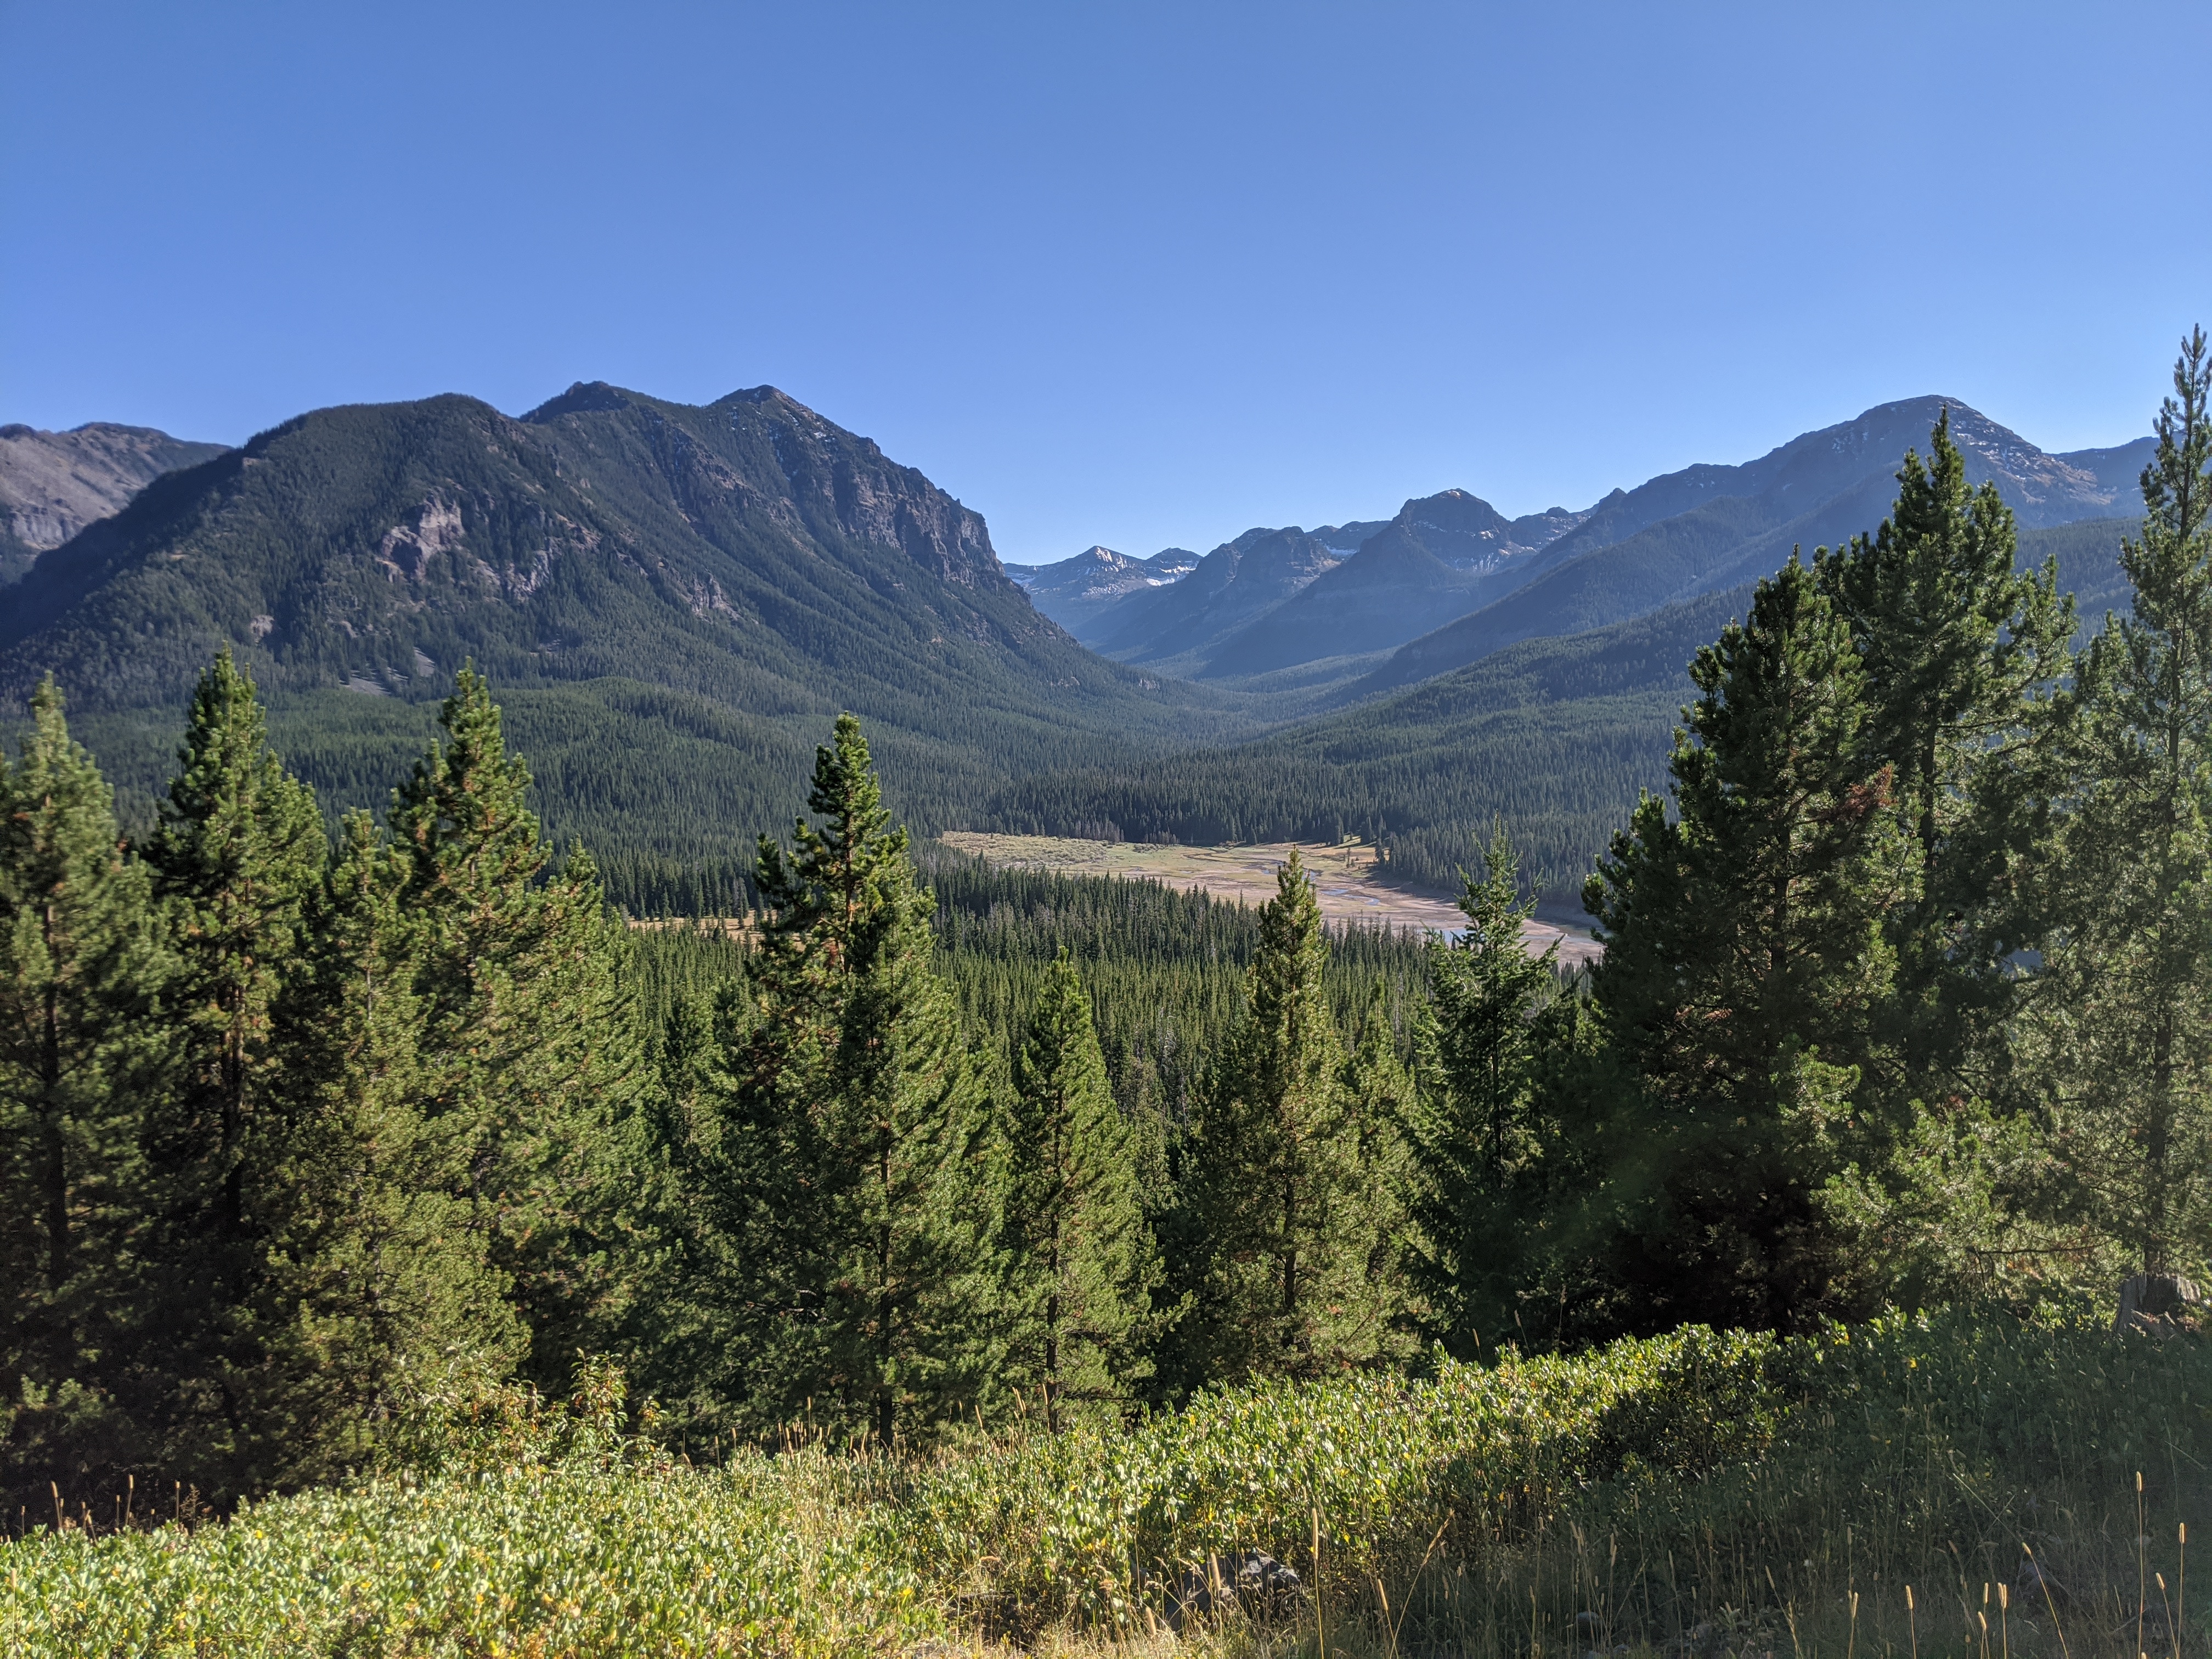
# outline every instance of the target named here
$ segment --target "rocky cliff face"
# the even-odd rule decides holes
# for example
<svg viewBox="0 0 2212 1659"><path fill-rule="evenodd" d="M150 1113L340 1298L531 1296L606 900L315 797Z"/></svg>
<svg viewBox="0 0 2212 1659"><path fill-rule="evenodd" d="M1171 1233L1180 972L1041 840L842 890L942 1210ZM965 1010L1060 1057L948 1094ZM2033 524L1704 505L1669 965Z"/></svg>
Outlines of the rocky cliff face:
<svg viewBox="0 0 2212 1659"><path fill-rule="evenodd" d="M45 431L16 422L0 427L0 581L20 576L40 553L58 546L90 524L119 511L143 486L162 473L222 454L224 446L181 441L153 428L95 422L64 432Z"/></svg>

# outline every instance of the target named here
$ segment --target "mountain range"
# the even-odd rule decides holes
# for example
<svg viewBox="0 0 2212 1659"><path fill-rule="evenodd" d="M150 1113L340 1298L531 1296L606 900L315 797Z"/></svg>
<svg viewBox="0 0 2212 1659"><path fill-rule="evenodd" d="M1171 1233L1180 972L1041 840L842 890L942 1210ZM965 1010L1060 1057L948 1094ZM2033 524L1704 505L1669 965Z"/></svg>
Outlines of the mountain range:
<svg viewBox="0 0 2212 1659"><path fill-rule="evenodd" d="M465 660L489 675L538 772L549 824L647 872L744 858L751 838L800 808L811 750L842 708L865 716L902 814L933 829L1024 768L1134 761L1169 743L1255 730L1217 694L1103 660L1040 614L1000 568L981 515L774 387L740 392L700 408L588 383L516 418L465 396L316 410L149 485L124 507L40 557L0 609L0 707L20 712L37 677L52 671L105 767L142 804L164 775L180 710L198 669L226 642L240 653L270 698L278 744L332 805L380 805Z"/></svg>
<svg viewBox="0 0 2212 1659"><path fill-rule="evenodd" d="M1745 465L1696 465L1613 493L1580 513L1558 508L1509 521L1485 500L1458 489L1408 501L1393 520L1320 528L1256 529L1216 550L1178 578L1186 553L1158 569L1096 549L1059 564L1024 568L1021 577L1036 605L1103 655L1210 683L1274 692L1301 685L1330 690L1330 701L1352 700L1451 671L1522 639L1578 632L1735 586L1777 568L1792 547L1837 544L1877 524L1894 495L1896 473L1908 448L1927 449L1929 429L1947 409L1972 481L1994 480L2025 527L2041 527L2125 514L2151 442L2051 455L1957 399L1930 396L1883 404L1847 422L1804 434Z"/></svg>
<svg viewBox="0 0 2212 1659"><path fill-rule="evenodd" d="M1099 546L1050 566L1001 566L980 514L772 386L693 407L587 382L518 417L465 396L314 410L229 451L118 427L9 438L53 474L58 453L111 457L75 511L123 501L34 556L0 605L0 714L20 715L36 678L52 671L136 821L149 817L195 674L222 644L239 651L268 695L277 744L331 807L380 805L465 660L490 675L556 834L587 839L625 903L677 908L735 903L751 836L799 809L811 750L841 708L866 719L895 809L923 832L959 826L1186 839L1356 833L1384 842L1401 877L1444 885L1495 811L1507 814L1546 887L1568 891L1640 787L1656 782L1687 657L1790 550L1871 530L1890 504L1898 465L1946 408L1972 477L1994 479L2024 525L2023 556L2054 555L2089 617L2126 599L2114 554L2149 442L2052 456L1954 399L1911 398L1794 440L1748 464L1688 467L1594 503L1510 520L1460 489L1412 499L1391 520L1251 530L1200 558L1178 548L1137 560Z"/></svg>

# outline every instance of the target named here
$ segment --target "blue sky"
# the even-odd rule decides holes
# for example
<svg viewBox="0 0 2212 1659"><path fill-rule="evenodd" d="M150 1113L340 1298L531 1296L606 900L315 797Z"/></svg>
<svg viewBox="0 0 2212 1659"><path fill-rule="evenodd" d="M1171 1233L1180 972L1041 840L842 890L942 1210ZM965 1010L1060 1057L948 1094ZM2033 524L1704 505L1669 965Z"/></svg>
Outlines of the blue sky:
<svg viewBox="0 0 2212 1659"><path fill-rule="evenodd" d="M1458 484L1513 513L1570 505L1693 460L1739 460L1877 402L1934 391L1960 397L2050 449L2118 442L2147 429L2181 331L2212 316L2212 9L2193 5L1163 5L526 4L0 3L1 418L52 427L110 418L233 442L309 406L465 391L516 413L583 378L694 402L773 382L984 511L1007 559L1212 544L1250 526L1388 515L1404 497Z"/></svg>

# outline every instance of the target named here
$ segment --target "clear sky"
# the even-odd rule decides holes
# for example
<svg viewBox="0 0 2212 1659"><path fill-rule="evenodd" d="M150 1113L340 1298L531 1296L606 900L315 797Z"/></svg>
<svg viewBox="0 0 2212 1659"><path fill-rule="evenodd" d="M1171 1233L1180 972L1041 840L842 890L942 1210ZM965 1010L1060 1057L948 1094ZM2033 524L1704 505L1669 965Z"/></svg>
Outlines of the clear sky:
<svg viewBox="0 0 2212 1659"><path fill-rule="evenodd" d="M1090 545L1207 548L1249 526L1388 515L1407 496L1463 485L1511 513L1569 505L1695 460L1740 460L1878 402L1933 391L1960 398L2049 449L2119 442L2147 429L2181 331L2212 317L2212 9L2200 4L1364 4L781 3L121 3L0 0L0 418L56 428L105 418L233 442L310 406L463 391L517 413L584 378L695 402L768 381L880 444L987 514L1003 557L1056 559Z"/></svg>

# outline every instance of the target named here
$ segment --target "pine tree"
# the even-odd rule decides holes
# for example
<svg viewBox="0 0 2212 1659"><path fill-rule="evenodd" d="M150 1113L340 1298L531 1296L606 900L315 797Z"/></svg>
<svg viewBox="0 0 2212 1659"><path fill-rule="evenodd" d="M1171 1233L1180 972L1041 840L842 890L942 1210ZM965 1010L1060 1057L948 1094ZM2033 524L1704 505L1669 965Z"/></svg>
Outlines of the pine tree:
<svg viewBox="0 0 2212 1659"><path fill-rule="evenodd" d="M116 1419L110 1391L144 1304L134 1274L146 1181L138 1147L140 1101L161 1056L149 1053L148 1019L167 969L153 923L147 868L122 851L109 790L86 750L69 737L61 696L49 676L33 695L33 725L13 766L0 758L0 1387L40 1408L16 1431L17 1461L9 1477L65 1478L80 1469L128 1462L144 1450L132 1425Z"/></svg>
<svg viewBox="0 0 2212 1659"><path fill-rule="evenodd" d="M726 1250L743 1276L720 1291L733 1316L743 1373L727 1386L744 1389L754 1422L770 1425L811 1405L817 1418L889 1441L959 1410L987 1369L981 1307L994 1221L982 1208L982 1096L960 1036L957 1006L933 970L932 897L916 887L905 831L892 830L859 722L848 714L817 754L809 805L820 823L797 823L791 854L763 837L757 881L767 912L753 972L756 1006L744 1047L726 1066L732 1082L719 1133L714 1192Z"/></svg>
<svg viewBox="0 0 2212 1659"><path fill-rule="evenodd" d="M1412 1146L1407 1203L1413 1228L1407 1241L1407 1267L1424 1301L1426 1333L1459 1358L1474 1357L1485 1322L1496 1333L1496 1314L1510 1291L1500 1280L1511 1267L1526 1218L1521 1174L1540 1151L1532 1111L1539 1055L1535 1016L1555 986L1557 945L1531 957L1522 935L1534 903L1521 896L1517 858L1501 821L1486 852L1484 878L1468 878L1459 904L1468 925L1460 939L1432 945L1429 997L1416 1035L1420 1096L1408 1126Z"/></svg>
<svg viewBox="0 0 2212 1659"><path fill-rule="evenodd" d="M1133 1139L1109 1087L1087 994L1064 946L1042 987L1024 1037L1006 1122L1001 1196L1007 1276L1002 1316L1008 1326L1006 1382L1039 1392L1049 1431L1060 1431L1071 1407L1121 1401L1149 1370L1142 1356L1152 1291L1161 1279L1157 1251L1139 1198Z"/></svg>
<svg viewBox="0 0 2212 1659"><path fill-rule="evenodd" d="M148 1409L173 1419L161 1434L169 1460L204 1471L208 1486L218 1485L210 1464L239 1438L239 1374L260 1362L252 1312L265 1250L268 1183L284 1140L283 1103L292 1087L281 1059L275 1009L305 960L304 921L327 860L327 842L311 793L289 775L269 748L253 685L225 651L201 678L191 708L180 764L147 853L175 963L161 1018L171 1035L167 1084L153 1099L143 1131L149 1177L149 1259L160 1284L147 1297L151 1324L140 1346L163 1380Z"/></svg>
<svg viewBox="0 0 2212 1659"><path fill-rule="evenodd" d="M399 911L418 932L420 1049L432 1115L467 1144L466 1193L497 1266L512 1278L516 1306L532 1334L532 1375L544 1387L565 1384L578 1349L599 1346L626 1317L620 1257L633 1231L644 1129L641 1096L649 1081L627 976L628 939L605 902L593 863L578 848L549 872L550 853L525 802L531 781L524 761L506 752L500 712L482 678L465 667L440 716L443 734L394 797L389 821L409 867Z"/></svg>
<svg viewBox="0 0 2212 1659"><path fill-rule="evenodd" d="M2041 865L2055 923L2033 995L2033 1031L2058 1152L2070 1170L2075 1212L2120 1249L2139 1271L2160 1273L2203 1261L2212 1212L2212 360L2201 329L2186 339L2156 423L2157 453L2142 477L2145 515L2141 540L2124 544L2121 558L2136 591L2132 617L2110 619L2083 660L2067 734L2076 782L2069 813Z"/></svg>
<svg viewBox="0 0 2212 1659"><path fill-rule="evenodd" d="M1908 1091L1954 1090L1976 1037L2000 1015L2004 998L2003 960L2019 943L2003 892L2003 850L2016 832L2018 792L2005 787L2023 763L2033 764L2051 689L2069 670L2074 618L2070 599L2059 594L2055 559L2036 572L2017 571L2014 519L1992 482L1970 490L1945 410L1931 433L1929 461L1907 453L1893 509L1875 535L1816 559L1817 584L1850 623L1863 672L1867 711L1861 744L1891 767L1893 793L1915 846L1917 896L1891 912L1887 931L1899 954L1902 1066Z"/></svg>
<svg viewBox="0 0 2212 1659"><path fill-rule="evenodd" d="M1186 1158L1184 1188L1197 1249L1188 1267L1196 1304L1185 1325L1184 1378L1231 1381L1255 1375L1316 1376L1373 1359L1387 1348L1394 1310L1364 1282L1375 1245L1371 1183L1361 1161L1360 1131L1344 1086L1346 1056L1322 977L1328 951L1317 903L1296 848L1278 873L1278 895L1263 908L1259 949L1248 975L1248 1008L1218 1062Z"/></svg>
<svg viewBox="0 0 2212 1659"><path fill-rule="evenodd" d="M477 1146L465 1117L434 1110L434 1079L418 1049L423 1022L416 988L422 933L403 911L410 860L380 835L366 812L346 819L337 860L307 916L308 955L276 1011L289 1091L283 1133L264 1176L266 1250L256 1311L264 1336L263 1367L244 1381L254 1419L248 1464L265 1486L322 1480L366 1461L378 1433L398 1413L428 1397L472 1398L507 1375L528 1346L528 1335L509 1304L510 1279L489 1261L489 1240L467 1194Z"/></svg>
<svg viewBox="0 0 2212 1659"><path fill-rule="evenodd" d="M1759 586L1747 620L1699 652L1691 672L1700 696L1669 759L1680 820L1647 795L1584 892L1607 949L1593 988L1610 1044L1638 1076L1648 1103L1638 1135L1617 1145L1621 1201L1643 1205L1640 1235L1620 1271L1638 1276L1644 1318L1771 1327L1801 1322L1821 1310L1837 1270L1815 1195L1838 1158L1894 1127L1864 1120L1862 1078L1889 1060L1881 1046L1895 969L1882 919L1915 895L1913 860L1890 799L1890 774L1868 754L1863 672L1844 624L1796 559Z"/></svg>

